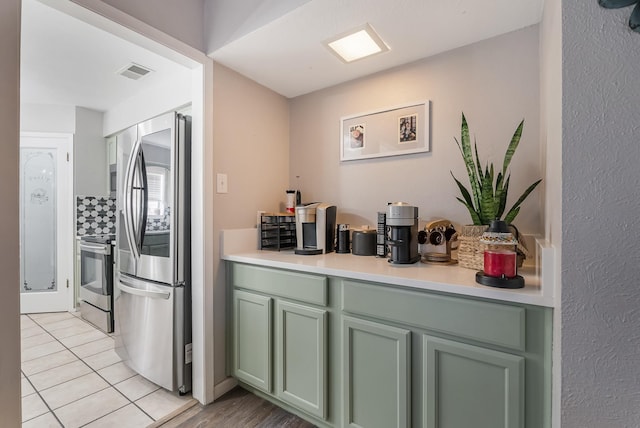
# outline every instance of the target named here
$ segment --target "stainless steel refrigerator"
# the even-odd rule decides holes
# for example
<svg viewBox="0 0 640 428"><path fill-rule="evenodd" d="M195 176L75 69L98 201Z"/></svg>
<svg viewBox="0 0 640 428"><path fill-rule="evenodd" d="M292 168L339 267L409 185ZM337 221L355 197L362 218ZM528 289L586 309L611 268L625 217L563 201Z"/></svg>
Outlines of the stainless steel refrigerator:
<svg viewBox="0 0 640 428"><path fill-rule="evenodd" d="M116 352L128 366L144 377L168 390L185 393L191 390L191 295L190 254L190 157L191 117L172 112L149 120L128 129L117 136L117 252L116 257L117 275L114 300Z"/></svg>

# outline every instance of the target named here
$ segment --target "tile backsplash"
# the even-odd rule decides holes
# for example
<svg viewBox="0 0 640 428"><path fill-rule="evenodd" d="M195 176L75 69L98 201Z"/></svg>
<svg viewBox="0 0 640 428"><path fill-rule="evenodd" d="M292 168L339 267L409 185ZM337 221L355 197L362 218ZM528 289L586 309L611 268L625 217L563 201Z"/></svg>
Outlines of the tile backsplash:
<svg viewBox="0 0 640 428"><path fill-rule="evenodd" d="M146 231L168 231L170 228L170 208L168 207L164 209L164 214L161 216L152 216L154 217L149 216L147 220L146 227Z"/></svg>
<svg viewBox="0 0 640 428"><path fill-rule="evenodd" d="M77 236L115 234L116 230L116 203L114 198L103 196L77 196L76 203L76 232Z"/></svg>

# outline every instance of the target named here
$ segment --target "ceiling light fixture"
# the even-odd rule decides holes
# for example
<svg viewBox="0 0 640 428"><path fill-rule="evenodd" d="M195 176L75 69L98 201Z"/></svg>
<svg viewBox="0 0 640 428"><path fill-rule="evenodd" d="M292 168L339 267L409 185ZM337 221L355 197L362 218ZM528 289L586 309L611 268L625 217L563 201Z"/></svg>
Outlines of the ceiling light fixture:
<svg viewBox="0 0 640 428"><path fill-rule="evenodd" d="M348 63L390 50L387 45L369 24L365 25L328 40L324 44L344 62Z"/></svg>

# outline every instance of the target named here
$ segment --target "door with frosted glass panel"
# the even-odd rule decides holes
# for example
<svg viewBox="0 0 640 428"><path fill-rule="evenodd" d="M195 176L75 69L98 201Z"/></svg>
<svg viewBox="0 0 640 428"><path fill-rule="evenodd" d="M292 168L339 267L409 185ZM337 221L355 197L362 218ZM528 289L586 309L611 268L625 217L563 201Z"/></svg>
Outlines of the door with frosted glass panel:
<svg viewBox="0 0 640 428"><path fill-rule="evenodd" d="M53 312L70 310L73 306L73 234L72 195L72 136L68 134L50 134L22 133L21 137L20 160L20 268L21 313Z"/></svg>

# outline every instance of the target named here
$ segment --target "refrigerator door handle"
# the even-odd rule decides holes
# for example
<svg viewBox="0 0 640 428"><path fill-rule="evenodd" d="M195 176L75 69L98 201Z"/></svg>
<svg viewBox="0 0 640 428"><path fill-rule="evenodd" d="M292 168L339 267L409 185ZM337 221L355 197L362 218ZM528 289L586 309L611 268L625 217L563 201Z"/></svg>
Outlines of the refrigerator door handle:
<svg viewBox="0 0 640 428"><path fill-rule="evenodd" d="M123 209L121 210L123 214L122 216L123 222L122 226L130 250L133 251L133 248L130 231L129 218L128 218L132 208L131 203L132 186L131 175L132 164L133 160L133 156L130 155L126 166L124 179L123 182Z"/></svg>
<svg viewBox="0 0 640 428"><path fill-rule="evenodd" d="M124 218L125 222L125 234L130 248L133 254L134 259L137 260L140 258L140 250L136 236L135 230L134 197L134 193L137 193L137 189L134 189L135 179L139 156L139 152L141 148L141 142L137 141L133 148L125 179L125 214Z"/></svg>
<svg viewBox="0 0 640 428"><path fill-rule="evenodd" d="M144 288L140 288L136 287L134 283L128 283L121 275L120 280L118 283L118 287L121 291L126 293L143 297L147 297L151 298L168 300L171 296L171 292L168 292L150 284L144 284Z"/></svg>
<svg viewBox="0 0 640 428"><path fill-rule="evenodd" d="M146 231L148 208L148 184L146 168L146 164L144 158L144 153L141 145L139 154L140 164L140 172L142 180L141 208L139 215L140 215L140 220L138 223L140 226L139 236L140 248L141 251L144 237Z"/></svg>

